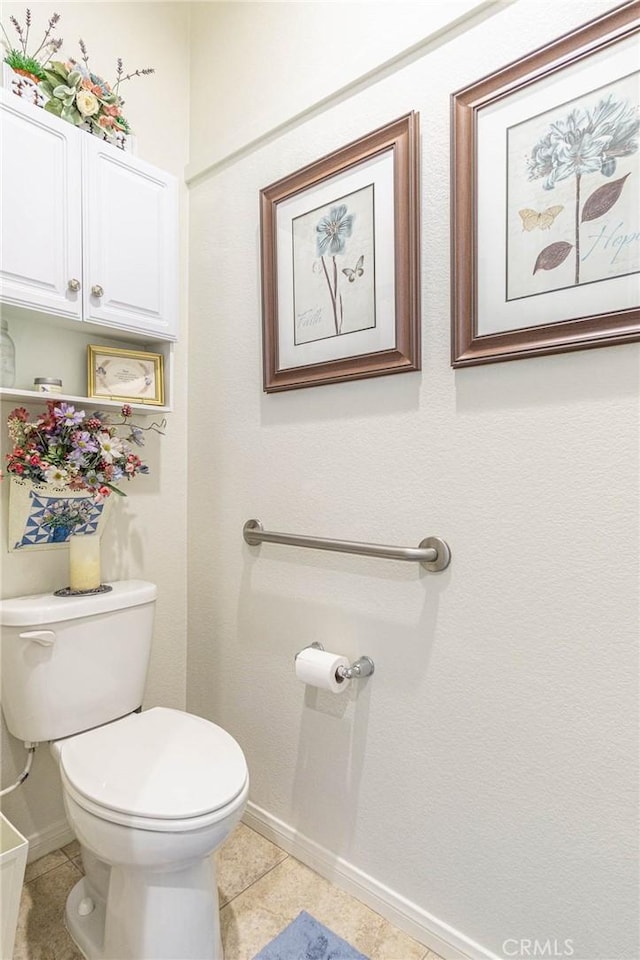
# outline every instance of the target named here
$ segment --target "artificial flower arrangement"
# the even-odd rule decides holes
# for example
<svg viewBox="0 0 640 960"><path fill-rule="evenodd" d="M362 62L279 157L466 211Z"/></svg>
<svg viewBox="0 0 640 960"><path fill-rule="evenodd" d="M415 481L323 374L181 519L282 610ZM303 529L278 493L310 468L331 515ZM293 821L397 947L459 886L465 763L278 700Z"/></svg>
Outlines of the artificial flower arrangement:
<svg viewBox="0 0 640 960"><path fill-rule="evenodd" d="M24 28L13 15L9 19L15 30L17 37L17 45L11 41L4 27L0 24L7 51L4 60L15 72L27 77L37 83L45 79L45 67L57 51L61 48L63 40L52 36L60 19L60 14L54 13L49 20L42 40L39 45L29 53L28 48L30 31L32 24L31 10L27 7Z"/></svg>
<svg viewBox="0 0 640 960"><path fill-rule="evenodd" d="M127 134L131 133L130 125L122 113L123 101L119 94L120 84L134 77L153 74L154 68L139 69L125 75L122 58L117 59L116 78L113 86L102 78L90 71L86 45L80 40L83 64L71 59L67 62L55 61L49 62L44 72L46 76L39 86L48 99L43 109L77 125L89 121L107 136L113 136L119 132Z"/></svg>
<svg viewBox="0 0 640 960"><path fill-rule="evenodd" d="M164 422L142 428L131 422L132 410L129 404L122 405L120 422L112 423L107 415L96 412L87 417L84 410L76 410L73 405L63 402L47 401L47 410L34 420L30 420L26 408L15 408L8 417L8 432L14 448L7 456L8 474L37 483L49 483L76 491L86 490L99 502L113 492L123 496L127 495L116 484L150 472L132 447L144 445L144 429L163 433ZM80 514L74 518L67 516L52 520L49 526L76 524L86 522ZM80 504L87 501L79 500L68 504L67 511L81 510ZM119 438L118 430L125 427L126 435Z"/></svg>
<svg viewBox="0 0 640 960"><path fill-rule="evenodd" d="M60 19L60 14L54 13L48 23L43 40L32 53L28 52L29 34L32 23L31 11L27 7L24 28L13 15L9 18L18 36L18 46L13 46L5 28L1 26L7 53L3 59L13 70L31 79L46 98L44 110L78 126L86 123L108 138L113 138L118 134L131 134L131 127L121 111L125 101L120 97L120 85L134 77L151 75L156 71L152 68L142 68L125 74L122 58L117 59L115 80L112 84L90 70L86 44L80 39L79 44L82 55L82 64L71 57L63 61L51 59L62 47L62 39L53 39L51 35Z"/></svg>

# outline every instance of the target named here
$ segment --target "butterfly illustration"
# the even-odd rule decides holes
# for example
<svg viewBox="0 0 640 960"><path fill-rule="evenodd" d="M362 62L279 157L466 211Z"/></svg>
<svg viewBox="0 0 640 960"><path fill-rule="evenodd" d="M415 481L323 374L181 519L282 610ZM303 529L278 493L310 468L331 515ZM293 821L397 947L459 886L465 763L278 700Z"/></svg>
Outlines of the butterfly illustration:
<svg viewBox="0 0 640 960"><path fill-rule="evenodd" d="M341 271L348 277L349 282L354 282L357 277L361 277L364 272L364 255L361 255L356 264L354 269L349 268L345 268Z"/></svg>
<svg viewBox="0 0 640 960"><path fill-rule="evenodd" d="M541 229L550 229L555 219L564 208L562 205L554 205L541 212L528 208L523 209L518 211L523 223L523 230L529 232L533 230L537 227Z"/></svg>

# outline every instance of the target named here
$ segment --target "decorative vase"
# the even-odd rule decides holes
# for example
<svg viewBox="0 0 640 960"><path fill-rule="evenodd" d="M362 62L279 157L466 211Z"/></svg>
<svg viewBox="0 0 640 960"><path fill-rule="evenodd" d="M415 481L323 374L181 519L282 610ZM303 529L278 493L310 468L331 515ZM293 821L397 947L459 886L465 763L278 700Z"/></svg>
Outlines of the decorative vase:
<svg viewBox="0 0 640 960"><path fill-rule="evenodd" d="M66 543L69 538L71 531L68 526L57 526L53 528L51 535L51 543Z"/></svg>
<svg viewBox="0 0 640 960"><path fill-rule="evenodd" d="M15 346L13 341L9 334L8 325L8 321L4 318L0 318L0 386L10 388L15 386Z"/></svg>
<svg viewBox="0 0 640 960"><path fill-rule="evenodd" d="M69 559L70 579L69 586L72 591L87 591L99 588L101 584L100 543L100 537L96 534L72 534L69 539Z"/></svg>

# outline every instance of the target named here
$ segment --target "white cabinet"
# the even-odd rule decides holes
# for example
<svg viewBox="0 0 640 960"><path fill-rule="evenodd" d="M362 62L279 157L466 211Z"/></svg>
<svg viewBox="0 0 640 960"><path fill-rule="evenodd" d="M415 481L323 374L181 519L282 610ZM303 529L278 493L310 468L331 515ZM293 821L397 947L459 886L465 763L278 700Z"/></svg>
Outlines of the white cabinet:
<svg viewBox="0 0 640 960"><path fill-rule="evenodd" d="M28 115L17 97L4 94L1 106L1 217L0 279L3 302L78 320L82 318L82 297L80 291L82 276L81 196L81 168L80 131L32 106Z"/></svg>
<svg viewBox="0 0 640 960"><path fill-rule="evenodd" d="M83 157L84 315L87 320L118 328L131 329L175 340L177 311L177 212L175 179L97 138L86 134L82 136Z"/></svg>
<svg viewBox="0 0 640 960"><path fill-rule="evenodd" d="M0 253L0 298L3 302L54 316L75 319L154 339L176 340L178 318L177 183L174 177L3 91L0 106L2 113L2 247Z"/></svg>

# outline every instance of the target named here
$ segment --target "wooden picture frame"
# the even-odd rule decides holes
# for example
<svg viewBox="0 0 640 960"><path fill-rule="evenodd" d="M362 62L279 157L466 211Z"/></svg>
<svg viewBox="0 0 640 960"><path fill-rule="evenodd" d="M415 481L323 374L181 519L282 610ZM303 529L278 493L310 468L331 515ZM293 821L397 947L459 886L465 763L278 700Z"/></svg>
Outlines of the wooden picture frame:
<svg viewBox="0 0 640 960"><path fill-rule="evenodd" d="M640 154L638 147L638 53L640 0L632 0L452 95L452 366L458 367L624 343L640 339Z"/></svg>
<svg viewBox="0 0 640 960"><path fill-rule="evenodd" d="M264 391L272 392L420 369L419 115L413 111L261 190L261 235Z"/></svg>
<svg viewBox="0 0 640 960"><path fill-rule="evenodd" d="M93 345L87 346L88 371L88 397L95 399L107 399L156 406L164 404L164 360L163 355L149 352Z"/></svg>

